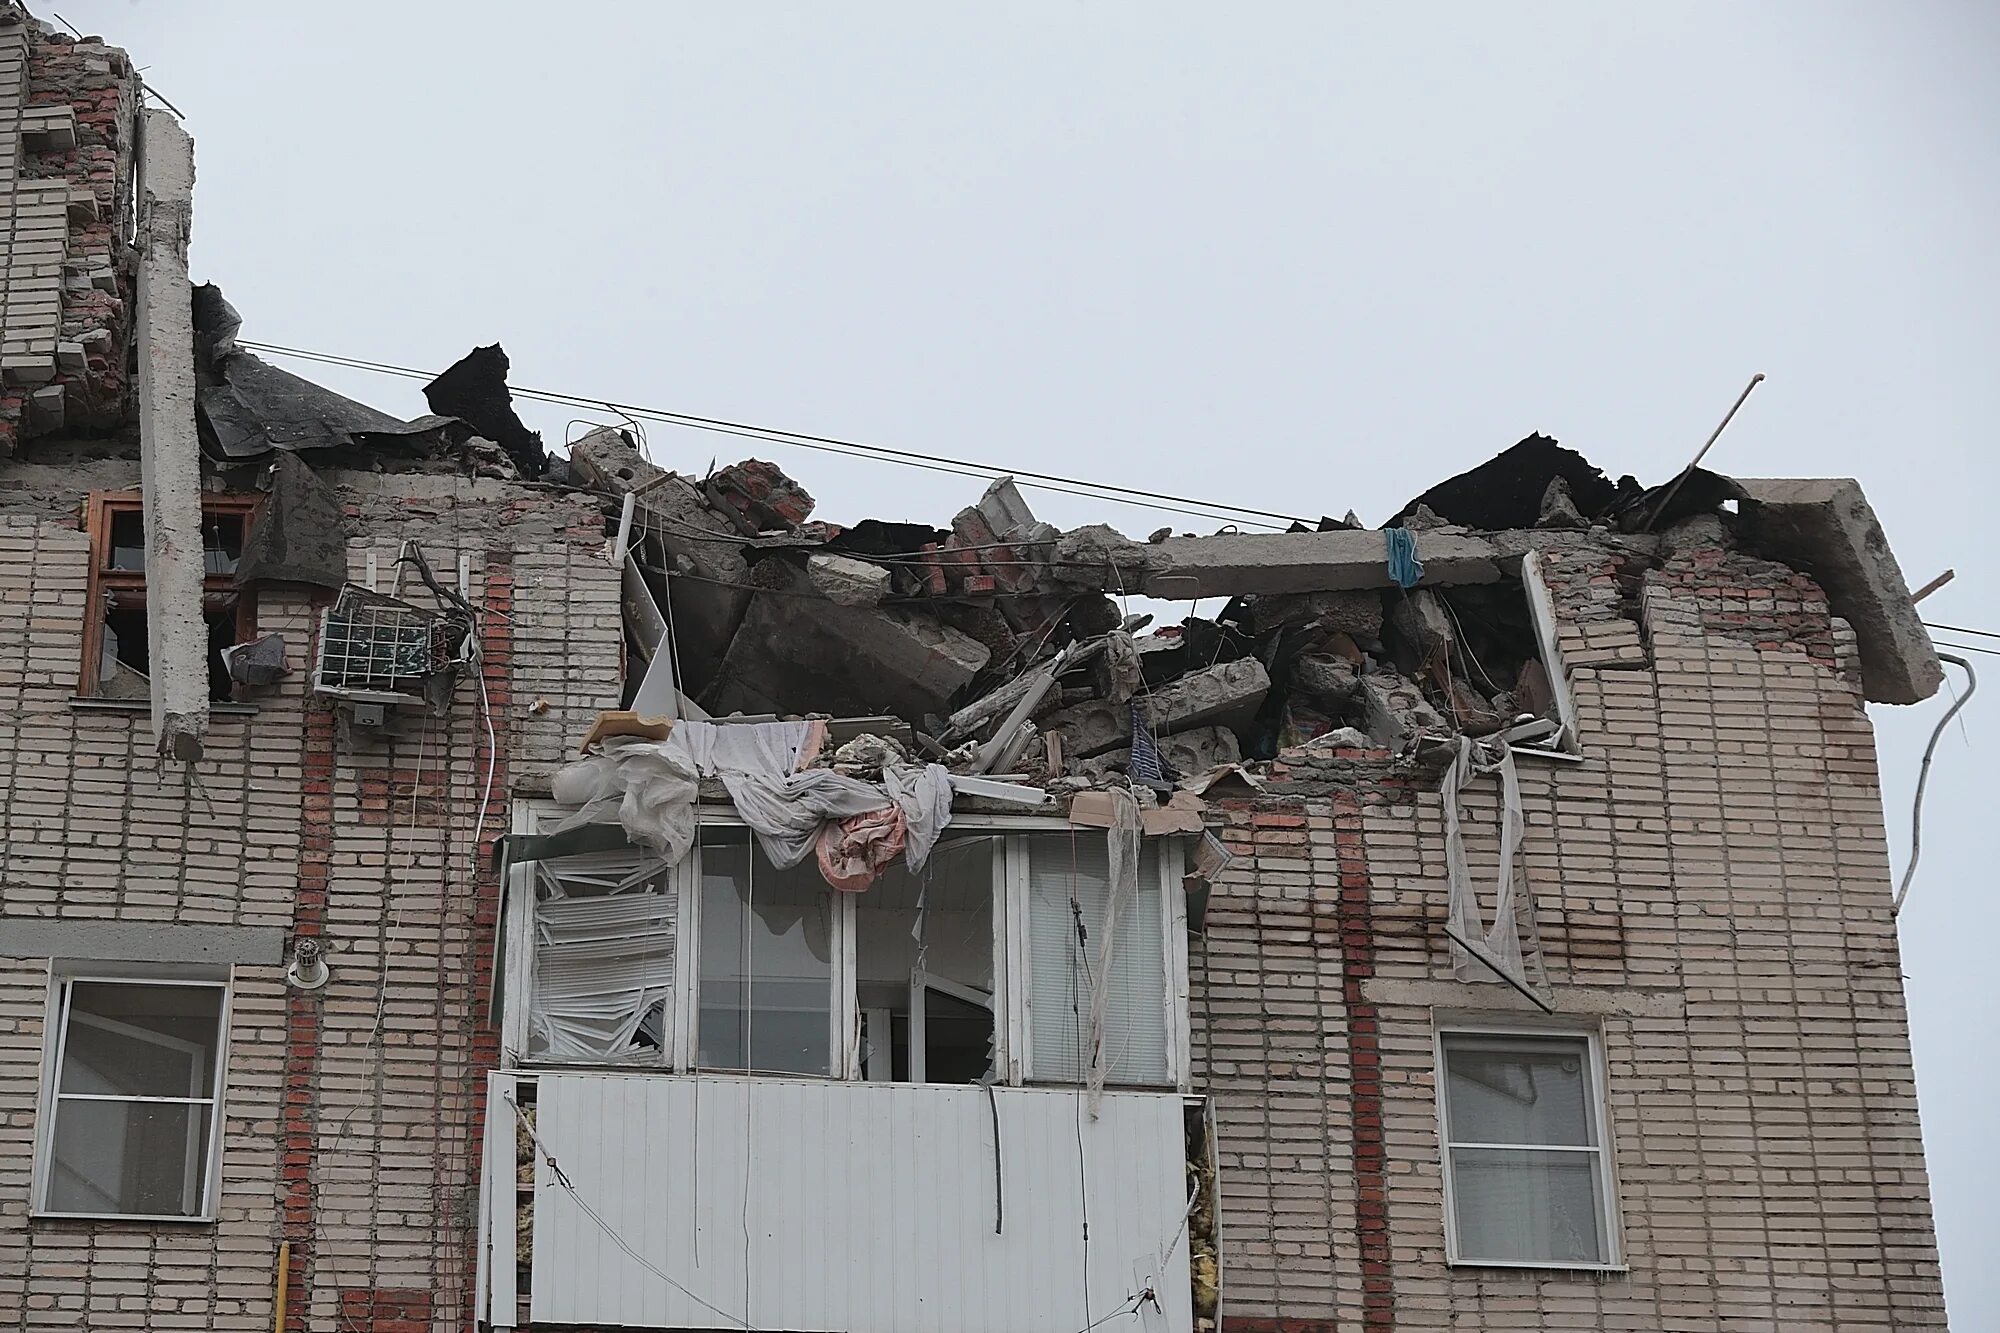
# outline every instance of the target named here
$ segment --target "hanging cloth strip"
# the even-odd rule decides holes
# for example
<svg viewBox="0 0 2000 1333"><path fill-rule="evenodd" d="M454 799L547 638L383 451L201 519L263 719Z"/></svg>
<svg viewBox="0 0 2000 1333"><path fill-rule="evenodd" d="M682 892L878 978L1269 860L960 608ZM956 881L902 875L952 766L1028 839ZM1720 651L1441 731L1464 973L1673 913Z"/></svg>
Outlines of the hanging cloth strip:
<svg viewBox="0 0 2000 1333"><path fill-rule="evenodd" d="M1459 736L1456 753L1444 774L1442 785L1449 892L1448 917L1454 932L1464 939L1479 941L1512 981L1524 991L1531 989L1521 934L1521 915L1526 914L1532 931L1532 896L1517 896L1517 860L1524 826L1518 777L1512 752L1506 745L1482 746L1469 737ZM1495 772L1499 773L1502 799L1499 864L1496 879L1493 922L1488 928L1467 862L1462 833L1461 793L1481 776ZM1486 966L1455 941L1451 945L1454 975L1462 981L1491 979ZM1531 957L1539 974L1539 957L1536 949Z"/></svg>
<svg viewBox="0 0 2000 1333"><path fill-rule="evenodd" d="M1393 526L1385 529L1387 567L1389 575L1396 584L1405 590L1415 587L1423 576L1423 566L1418 556L1415 534L1406 527Z"/></svg>

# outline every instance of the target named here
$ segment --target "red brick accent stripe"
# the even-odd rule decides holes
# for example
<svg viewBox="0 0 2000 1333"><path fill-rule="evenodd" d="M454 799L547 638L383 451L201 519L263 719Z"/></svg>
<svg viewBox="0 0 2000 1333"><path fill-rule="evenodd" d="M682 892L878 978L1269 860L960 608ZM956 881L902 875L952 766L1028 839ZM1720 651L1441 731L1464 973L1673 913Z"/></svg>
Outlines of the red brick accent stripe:
<svg viewBox="0 0 2000 1333"><path fill-rule="evenodd" d="M293 989L287 995L285 1082L281 1115L282 1237L293 1244L285 1330L305 1333L316 1214L316 1149L321 993ZM318 938L324 934L332 848L335 725L332 710L315 704L308 707L305 718L298 883L294 907L293 938ZM315 626L307 660L317 658L317 630Z"/></svg>
<svg viewBox="0 0 2000 1333"><path fill-rule="evenodd" d="M1367 1333L1385 1333L1396 1325L1388 1222L1378 1009L1363 998L1362 984L1374 971L1374 933L1361 804L1352 792L1335 792L1333 806L1340 881L1338 919L1341 936L1349 1061L1352 1074L1353 1159L1364 1299L1363 1328ZM1320 1325L1282 1320L1283 1333L1316 1333ZM1228 1321L1232 1332L1239 1322Z"/></svg>

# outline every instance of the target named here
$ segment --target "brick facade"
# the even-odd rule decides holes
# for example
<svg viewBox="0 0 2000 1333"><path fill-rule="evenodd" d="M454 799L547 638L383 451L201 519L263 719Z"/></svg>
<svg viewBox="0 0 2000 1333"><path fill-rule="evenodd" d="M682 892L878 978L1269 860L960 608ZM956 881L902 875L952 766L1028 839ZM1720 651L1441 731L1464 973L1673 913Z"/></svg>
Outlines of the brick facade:
<svg viewBox="0 0 2000 1333"><path fill-rule="evenodd" d="M448 715L396 736L342 735L332 712L310 701L310 649L323 593L268 586L259 592L258 627L285 635L295 673L257 698L255 715L217 714L205 757L189 769L156 758L146 711L74 706L89 554L75 514L0 507L0 915L264 925L326 941L331 982L319 993L288 989L280 965L235 967L218 1221L177 1225L29 1220L30 1182L48 993L46 959L0 959L0 1327L269 1330L279 1241L292 1240L289 1329L462 1328L469 1295L482 1072L498 1063L498 1039L486 1025L498 891L487 856L517 790L532 792L601 707L616 706L622 645L617 572L602 559L603 522L592 505L485 480L333 474L349 503L351 572L362 579L372 550L385 591L403 540L416 539L447 580L469 556L498 755L481 846L472 845L490 752L474 682L462 681ZM423 793L411 818L407 775L419 774ZM137 483L106 468L103 489Z"/></svg>
<svg viewBox="0 0 2000 1333"><path fill-rule="evenodd" d="M1192 965L1197 1054L1217 1103L1221 1157L1225 1329L1895 1330L1945 1327L1892 920L1879 782L1846 634L1811 581L1787 568L1712 547L1664 553L1635 580L1604 552L1556 545L1544 553L1584 737L1581 763L1523 759L1524 858L1558 1010L1602 1031L1627 1272L1580 1274L1445 1264L1433 1045L1436 1012L1518 1013L1527 1006L1499 985L1455 982L1440 930L1446 902L1442 807L1435 784L1364 751L1282 770L1272 795L1230 809L1230 841L1242 857L1217 892ZM1497 797L1491 781L1467 793L1474 874L1497 857Z"/></svg>

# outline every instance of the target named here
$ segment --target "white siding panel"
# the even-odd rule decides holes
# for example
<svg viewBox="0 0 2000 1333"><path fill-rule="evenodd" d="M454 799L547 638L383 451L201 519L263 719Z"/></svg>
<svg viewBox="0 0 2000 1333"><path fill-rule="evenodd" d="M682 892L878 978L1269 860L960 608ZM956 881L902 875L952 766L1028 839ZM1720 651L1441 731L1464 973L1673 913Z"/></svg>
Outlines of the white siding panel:
<svg viewBox="0 0 2000 1333"><path fill-rule="evenodd" d="M1152 1283L1166 1316L1144 1325L1183 1333L1191 1327L1185 1208L1182 1100L1175 1093L1107 1092L1094 1122L1074 1092L996 1088L1003 1146L1005 1229L996 1236L991 1115L983 1088L768 1079L578 1073L537 1078L537 1131L575 1188L572 1197L543 1163L537 1174L531 1307L534 1322L660 1328L759 1328L811 1333L1072 1333L1128 1304L1143 1282ZM1083 1202L1089 1203L1089 1291L1084 1290Z"/></svg>

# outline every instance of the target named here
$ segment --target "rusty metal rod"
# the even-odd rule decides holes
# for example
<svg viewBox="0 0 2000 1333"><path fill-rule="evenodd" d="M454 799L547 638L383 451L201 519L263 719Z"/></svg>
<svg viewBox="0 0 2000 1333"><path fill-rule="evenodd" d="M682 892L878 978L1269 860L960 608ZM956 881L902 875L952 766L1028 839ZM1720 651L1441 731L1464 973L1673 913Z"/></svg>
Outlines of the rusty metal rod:
<svg viewBox="0 0 2000 1333"><path fill-rule="evenodd" d="M1641 533L1649 532L1659 516L1667 507L1685 482L1733 419L1756 385L1766 378L1761 371L1752 376L1745 388L1693 459L1671 484L1666 493L1654 507L1644 526L1640 529Z"/></svg>

